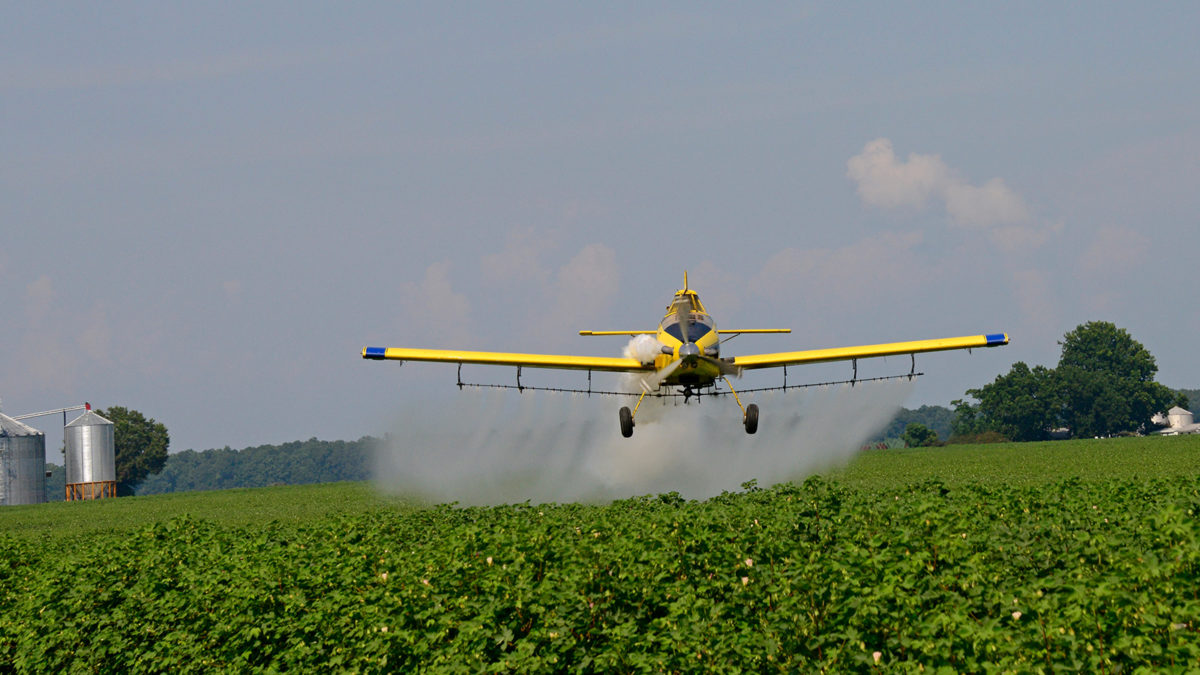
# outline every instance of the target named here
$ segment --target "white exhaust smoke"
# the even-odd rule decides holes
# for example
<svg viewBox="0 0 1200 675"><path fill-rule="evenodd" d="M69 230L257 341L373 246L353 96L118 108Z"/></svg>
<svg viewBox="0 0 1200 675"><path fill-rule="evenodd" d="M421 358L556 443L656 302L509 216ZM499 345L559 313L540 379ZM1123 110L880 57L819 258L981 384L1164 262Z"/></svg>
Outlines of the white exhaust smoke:
<svg viewBox="0 0 1200 675"><path fill-rule="evenodd" d="M676 491L688 498L708 498L753 479L764 487L830 469L849 460L867 440L891 420L911 390L911 382L899 380L773 392L755 399L762 411L757 435L747 435L743 429L740 410L731 397L714 397L684 405L680 399L645 399L638 412L633 438L621 437L616 410L637 400L537 392L523 394L484 390L464 391L446 400L401 413L387 445L379 449L376 465L376 484L385 492L432 501L480 505L520 502L604 501L639 495Z"/></svg>
<svg viewBox="0 0 1200 675"><path fill-rule="evenodd" d="M652 363L661 352L662 346L654 336L643 334L634 336L623 349L623 355L627 358L634 359L643 364L647 364Z"/></svg>

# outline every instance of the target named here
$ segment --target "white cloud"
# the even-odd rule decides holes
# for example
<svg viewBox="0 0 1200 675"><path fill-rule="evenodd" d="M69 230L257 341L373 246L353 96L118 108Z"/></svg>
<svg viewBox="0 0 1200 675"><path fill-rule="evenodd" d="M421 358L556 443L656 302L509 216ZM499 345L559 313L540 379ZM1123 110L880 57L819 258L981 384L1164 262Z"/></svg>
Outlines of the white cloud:
<svg viewBox="0 0 1200 675"><path fill-rule="evenodd" d="M1047 242L1051 236L1059 233L1062 229L1062 222L1043 227L1028 225L1010 225L994 227L988 230L989 239L999 248L1008 253L1031 250L1039 248Z"/></svg>
<svg viewBox="0 0 1200 675"><path fill-rule="evenodd" d="M1029 211L1022 198L1007 186L1002 179L994 178L982 186L978 187L962 182L951 182L945 187L944 194L946 212L957 225L987 227L995 225L1007 225L1026 222L1030 217Z"/></svg>
<svg viewBox="0 0 1200 675"><path fill-rule="evenodd" d="M466 296L455 291L452 287L449 262L441 261L428 265L421 283L406 283L401 287L400 298L405 310L402 320L409 334L415 333L428 338L439 337L449 347L470 344L471 306Z"/></svg>
<svg viewBox="0 0 1200 675"><path fill-rule="evenodd" d="M589 327L584 325L598 316L606 316L618 294L620 276L615 253L611 248L601 244L589 244L558 270L554 287L554 295L549 315L543 317L542 323L556 331L568 330L573 331Z"/></svg>
<svg viewBox="0 0 1200 675"><path fill-rule="evenodd" d="M553 235L537 232L532 227L511 230L507 233L504 246L500 251L482 256L481 268L488 279L497 282L530 282L541 284L548 282L551 272L542 262L542 257L555 246Z"/></svg>
<svg viewBox="0 0 1200 675"><path fill-rule="evenodd" d="M881 137L866 144L862 152L847 161L847 176L856 182L858 193L866 204L882 209L923 208L931 198L941 201L953 224L969 227L986 227L1027 223L1032 217L1023 199L1000 178L994 178L980 186L971 185L945 164L939 156L911 153L903 163L897 160L891 140Z"/></svg>
<svg viewBox="0 0 1200 675"><path fill-rule="evenodd" d="M905 207L922 208L931 195L941 191L950 179L950 171L939 156L910 154L907 161L902 163L897 161L891 141L885 138L879 138L866 144L862 153L847 160L848 176L856 182L859 195L868 205L886 209Z"/></svg>

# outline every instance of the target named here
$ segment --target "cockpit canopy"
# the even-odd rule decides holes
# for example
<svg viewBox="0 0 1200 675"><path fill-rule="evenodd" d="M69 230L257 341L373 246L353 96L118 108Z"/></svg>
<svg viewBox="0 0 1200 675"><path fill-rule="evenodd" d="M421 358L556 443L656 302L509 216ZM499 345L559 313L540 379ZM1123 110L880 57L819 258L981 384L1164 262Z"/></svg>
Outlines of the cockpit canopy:
<svg viewBox="0 0 1200 675"><path fill-rule="evenodd" d="M686 343L698 342L702 337L715 330L715 322L708 314L692 312L681 312L679 316L671 314L665 317L660 324L660 328L665 332L681 342ZM680 325L680 316L686 326L686 339L684 330Z"/></svg>

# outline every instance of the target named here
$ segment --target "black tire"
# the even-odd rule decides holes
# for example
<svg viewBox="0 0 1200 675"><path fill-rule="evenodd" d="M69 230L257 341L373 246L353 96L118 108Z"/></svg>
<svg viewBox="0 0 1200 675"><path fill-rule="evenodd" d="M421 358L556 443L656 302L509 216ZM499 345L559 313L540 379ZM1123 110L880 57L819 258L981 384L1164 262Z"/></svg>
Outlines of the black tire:
<svg viewBox="0 0 1200 675"><path fill-rule="evenodd" d="M759 413L759 409L757 405L753 403L747 405L745 412L744 421L745 430L748 434L752 434L756 433L758 427Z"/></svg>
<svg viewBox="0 0 1200 675"><path fill-rule="evenodd" d="M628 407L622 407L619 412L620 424L622 436L628 438L632 436L634 424L632 414Z"/></svg>

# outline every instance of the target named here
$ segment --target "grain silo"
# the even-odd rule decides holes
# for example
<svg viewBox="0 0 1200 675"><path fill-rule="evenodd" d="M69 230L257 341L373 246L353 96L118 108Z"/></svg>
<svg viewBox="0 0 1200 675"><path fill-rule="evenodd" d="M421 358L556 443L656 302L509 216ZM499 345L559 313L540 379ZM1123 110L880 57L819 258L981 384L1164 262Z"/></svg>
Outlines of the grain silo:
<svg viewBox="0 0 1200 675"><path fill-rule="evenodd" d="M88 500L116 496L116 483L114 429L113 423L89 409L64 427L65 444L66 500Z"/></svg>
<svg viewBox="0 0 1200 675"><path fill-rule="evenodd" d="M45 435L40 431L0 413L0 505L35 504L45 502Z"/></svg>

